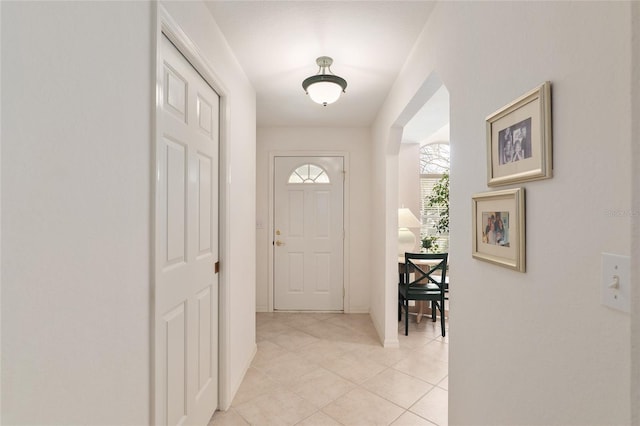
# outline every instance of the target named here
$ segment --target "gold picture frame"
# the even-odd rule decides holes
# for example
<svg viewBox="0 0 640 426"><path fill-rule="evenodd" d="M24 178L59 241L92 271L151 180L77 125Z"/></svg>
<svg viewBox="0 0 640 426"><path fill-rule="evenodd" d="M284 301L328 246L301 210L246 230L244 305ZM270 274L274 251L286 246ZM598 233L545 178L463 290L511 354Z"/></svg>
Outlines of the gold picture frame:
<svg viewBox="0 0 640 426"><path fill-rule="evenodd" d="M525 233L525 188L515 188L506 190L486 192L473 195L472 210L472 230L473 234L472 241L472 257L521 272L526 272L525 251L526 246Z"/></svg>
<svg viewBox="0 0 640 426"><path fill-rule="evenodd" d="M551 178L553 173L552 154L551 97L551 83L547 81L489 116L486 120L487 154L487 186L498 186L541 179Z"/></svg>

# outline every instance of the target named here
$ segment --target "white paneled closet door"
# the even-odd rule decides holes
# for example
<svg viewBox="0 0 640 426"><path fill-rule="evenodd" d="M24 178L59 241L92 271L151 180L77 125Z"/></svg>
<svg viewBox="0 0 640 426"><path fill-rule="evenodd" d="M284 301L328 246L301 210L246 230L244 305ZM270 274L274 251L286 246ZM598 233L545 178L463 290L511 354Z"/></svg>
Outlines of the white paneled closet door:
<svg viewBox="0 0 640 426"><path fill-rule="evenodd" d="M158 76L159 122L156 149L155 246L155 332L154 423L170 425L189 424L206 425L218 405L218 276L214 269L218 258L218 157L219 135L219 97L166 37L162 35Z"/></svg>

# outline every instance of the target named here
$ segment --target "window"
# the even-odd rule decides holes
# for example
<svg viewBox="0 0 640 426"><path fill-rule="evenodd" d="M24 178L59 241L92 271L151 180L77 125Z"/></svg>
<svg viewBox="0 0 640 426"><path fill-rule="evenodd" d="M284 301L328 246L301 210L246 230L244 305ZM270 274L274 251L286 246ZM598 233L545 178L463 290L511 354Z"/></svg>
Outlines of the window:
<svg viewBox="0 0 640 426"><path fill-rule="evenodd" d="M441 214L446 208L442 206L428 206L428 198L432 193L433 189L444 175L449 172L449 143L432 143L421 146L420 153L420 166L421 206L421 219L422 225L420 234L422 238L426 236L433 236L437 237L436 242L440 251L448 251L449 237L448 233L444 234L438 234L437 225Z"/></svg>
<svg viewBox="0 0 640 426"><path fill-rule="evenodd" d="M330 183L330 180L326 172L322 167L310 163L297 167L291 174L289 178L288 183Z"/></svg>
<svg viewBox="0 0 640 426"><path fill-rule="evenodd" d="M430 143L432 144L427 144L421 147L420 152L420 171L421 175L439 175L441 176L449 171L450 158L449 145L448 143Z"/></svg>

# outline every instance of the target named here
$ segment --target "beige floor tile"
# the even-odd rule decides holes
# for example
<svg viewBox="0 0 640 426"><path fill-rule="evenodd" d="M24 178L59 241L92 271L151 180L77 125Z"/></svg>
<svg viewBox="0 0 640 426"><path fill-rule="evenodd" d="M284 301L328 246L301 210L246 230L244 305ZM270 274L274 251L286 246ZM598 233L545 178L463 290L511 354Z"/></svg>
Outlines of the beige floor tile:
<svg viewBox="0 0 640 426"><path fill-rule="evenodd" d="M301 377L301 383L292 389L295 394L300 396L313 404L319 408L324 406L354 388L356 385L329 371L321 368L305 375Z"/></svg>
<svg viewBox="0 0 640 426"><path fill-rule="evenodd" d="M232 402L232 406L240 405L257 397L270 393L277 393L285 390L278 383L271 379L262 372L254 368L249 368Z"/></svg>
<svg viewBox="0 0 640 426"><path fill-rule="evenodd" d="M449 344L440 340L432 340L425 345L415 349L415 353L418 353L423 356L427 358L433 359L444 362L448 362L449 348Z"/></svg>
<svg viewBox="0 0 640 426"><path fill-rule="evenodd" d="M252 361L251 366L262 371L264 371L296 355L294 353L281 347L268 340L258 342L258 350ZM267 353L263 355L260 352L260 346L268 346ZM280 350L276 349L280 347Z"/></svg>
<svg viewBox="0 0 640 426"><path fill-rule="evenodd" d="M355 353L358 357L363 358L363 353L374 347L381 347L379 342L363 341L363 338L346 338L337 343L341 349L347 352Z"/></svg>
<svg viewBox="0 0 640 426"><path fill-rule="evenodd" d="M221 411L216 411L210 422L208 426L249 426L250 424L246 421L233 409L229 409L229 410L225 412Z"/></svg>
<svg viewBox="0 0 640 426"><path fill-rule="evenodd" d="M375 327L374 327L369 314L350 314L348 315L343 315L343 317L335 317L328 320L328 324L329 323L343 327L347 327L360 333L366 333L375 332Z"/></svg>
<svg viewBox="0 0 640 426"><path fill-rule="evenodd" d="M300 315L304 315L304 313L294 312L288 312L279 311L271 313L266 313L263 315L268 315L267 320L275 320L281 323L285 323L285 324L289 322L294 318L295 318Z"/></svg>
<svg viewBox="0 0 640 426"><path fill-rule="evenodd" d="M439 382L437 386L445 390L448 390L448 376L443 379L443 380Z"/></svg>
<svg viewBox="0 0 640 426"><path fill-rule="evenodd" d="M381 346L377 339L375 341L367 337L361 336L353 336L337 343L338 347L345 351L345 353L351 353L355 356L359 358L366 358L370 350L376 348L381 348Z"/></svg>
<svg viewBox="0 0 640 426"><path fill-rule="evenodd" d="M321 366L356 384L360 384L388 368L384 365L350 352L342 356L321 362Z"/></svg>
<svg viewBox="0 0 640 426"><path fill-rule="evenodd" d="M302 357L294 353L290 352L289 353L279 358L260 370L273 380L287 387L290 387L299 384L301 377L321 367L318 364L312 363L306 360Z"/></svg>
<svg viewBox="0 0 640 426"><path fill-rule="evenodd" d="M410 411L440 426L448 426L448 392L442 389L435 387L415 404L410 409Z"/></svg>
<svg viewBox="0 0 640 426"><path fill-rule="evenodd" d="M252 425L293 425L302 420L308 417L318 410L312 404L300 397L288 391L277 393L267 394L235 407L235 410Z"/></svg>
<svg viewBox="0 0 640 426"><path fill-rule="evenodd" d="M345 327L341 327L330 323L325 321L319 322L310 324L302 325L299 329L311 335L321 339L326 339L332 341L341 341L344 337L344 333L348 331Z"/></svg>
<svg viewBox="0 0 640 426"><path fill-rule="evenodd" d="M332 314L316 313L294 313L287 317L284 321L286 324L294 328L299 329L316 324L325 322L330 318L332 318Z"/></svg>
<svg viewBox="0 0 640 426"><path fill-rule="evenodd" d="M364 356L371 360L387 366L391 366L407 358L412 353L412 349L403 347L395 348L385 348L381 346L371 346L365 351L360 353Z"/></svg>
<svg viewBox="0 0 640 426"><path fill-rule="evenodd" d="M433 385L393 369L388 369L364 383L363 387L376 394L404 408L408 408L433 388Z"/></svg>
<svg viewBox="0 0 640 426"><path fill-rule="evenodd" d="M306 419L296 424L296 426L341 426L343 425L320 411L318 411Z"/></svg>
<svg viewBox="0 0 640 426"><path fill-rule="evenodd" d="M393 365L392 368L425 381L431 384L435 385L448 375L448 363L422 357L420 354L412 353L409 357Z"/></svg>
<svg viewBox="0 0 640 426"><path fill-rule="evenodd" d="M256 327L256 340L259 342L264 340L268 340L276 336L285 331L290 331L295 329L283 322L276 320L268 320L263 323L258 323Z"/></svg>
<svg viewBox="0 0 640 426"><path fill-rule="evenodd" d="M410 333L406 337L403 330L399 330L398 336L399 344L400 348L405 348L414 349L426 345L434 339L431 337L427 336L423 333Z"/></svg>
<svg viewBox="0 0 640 426"><path fill-rule="evenodd" d="M404 330L404 322L400 323L398 330L398 337L400 342L400 346L416 348L427 344L436 339L442 339L439 323L435 325L429 321L422 321L420 325L416 325L415 323L410 323L409 334L405 337Z"/></svg>
<svg viewBox="0 0 640 426"><path fill-rule="evenodd" d="M324 361L336 358L343 355L348 352L343 346L331 341L322 339L310 344L295 350L296 353L311 362L319 364Z"/></svg>
<svg viewBox="0 0 640 426"><path fill-rule="evenodd" d="M400 416L397 420L392 423L392 426L435 426L435 424L413 413L407 411Z"/></svg>
<svg viewBox="0 0 640 426"><path fill-rule="evenodd" d="M400 416L404 410L400 407L372 393L361 388L357 388L336 399L336 400L322 409L323 412L344 425L388 425Z"/></svg>
<svg viewBox="0 0 640 426"><path fill-rule="evenodd" d="M377 333L369 333L371 332L359 333L353 331L353 333L350 337L352 338L353 342L363 345L377 347L382 347Z"/></svg>
<svg viewBox="0 0 640 426"><path fill-rule="evenodd" d="M216 413L210 426L229 425L332 425L363 426L386 424L421 426L435 423L446 424L448 377L448 336L443 339L440 335L439 323L433 324L426 317L420 324L410 323L410 336L404 336L404 324L398 323L400 348L382 348L369 315L333 313L277 313L256 313L257 353L234 399L231 409L225 413Z"/></svg>
<svg viewBox="0 0 640 426"><path fill-rule="evenodd" d="M321 321L325 321L336 318L342 318L349 315L342 312L303 312L305 313L301 313L301 315L309 316L316 319Z"/></svg>
<svg viewBox="0 0 640 426"><path fill-rule="evenodd" d="M262 365L265 365L275 360L279 357L287 354L289 352L287 350L269 340L264 340L257 343L257 351L252 362L252 366L258 367Z"/></svg>
<svg viewBox="0 0 640 426"><path fill-rule="evenodd" d="M286 330L270 339L270 341L288 350L294 350L305 346L318 341L318 338L311 335L300 330L294 329Z"/></svg>
<svg viewBox="0 0 640 426"><path fill-rule="evenodd" d="M414 333L420 333L426 337L431 338L441 337L441 327L439 318L436 322L432 322L430 318L423 318L419 324L410 318L409 327L409 334ZM404 319L399 326L399 332L404 333ZM447 328L445 326L445 331L448 332Z"/></svg>
<svg viewBox="0 0 640 426"><path fill-rule="evenodd" d="M328 327L334 326L333 335L328 337L328 339L342 341L351 341L354 339L359 339L365 336L367 333L362 333L357 331L352 328L345 325L341 326L331 322L326 322L324 325Z"/></svg>
<svg viewBox="0 0 640 426"><path fill-rule="evenodd" d="M442 341L446 343L449 343L449 332L447 329L447 333L445 337L440 336L440 335L434 338L434 340L438 340Z"/></svg>

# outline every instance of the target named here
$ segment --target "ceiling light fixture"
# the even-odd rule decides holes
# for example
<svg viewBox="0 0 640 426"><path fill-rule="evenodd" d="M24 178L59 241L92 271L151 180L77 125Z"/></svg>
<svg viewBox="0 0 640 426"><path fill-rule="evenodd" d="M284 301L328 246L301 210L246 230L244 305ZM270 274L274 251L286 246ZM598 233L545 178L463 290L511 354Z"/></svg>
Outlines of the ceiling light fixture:
<svg viewBox="0 0 640 426"><path fill-rule="evenodd" d="M344 93L347 86L346 80L332 73L330 67L333 62L332 58L325 56L318 57L316 62L319 67L318 74L307 78L303 81L302 86L305 91L313 101L324 106L333 103L339 99L341 93Z"/></svg>

